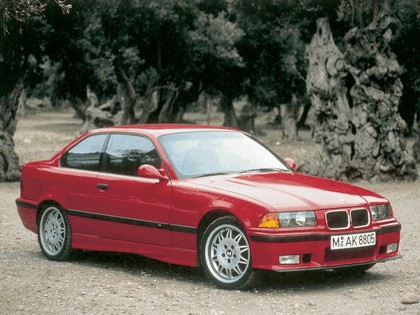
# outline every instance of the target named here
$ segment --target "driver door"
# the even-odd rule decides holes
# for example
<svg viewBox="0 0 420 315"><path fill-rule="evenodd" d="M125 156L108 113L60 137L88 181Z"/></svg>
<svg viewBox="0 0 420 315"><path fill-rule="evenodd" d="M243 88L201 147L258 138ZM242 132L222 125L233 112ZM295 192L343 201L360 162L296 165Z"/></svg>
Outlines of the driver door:
<svg viewBox="0 0 420 315"><path fill-rule="evenodd" d="M141 136L122 134L111 134L104 156L104 168L97 178L97 210L99 217L103 219L103 224L96 226L98 236L120 240L162 246L170 246L170 204L171 182L167 180L149 179L140 177L136 174L140 165L149 164L159 168L161 164L160 158L151 140Z"/></svg>

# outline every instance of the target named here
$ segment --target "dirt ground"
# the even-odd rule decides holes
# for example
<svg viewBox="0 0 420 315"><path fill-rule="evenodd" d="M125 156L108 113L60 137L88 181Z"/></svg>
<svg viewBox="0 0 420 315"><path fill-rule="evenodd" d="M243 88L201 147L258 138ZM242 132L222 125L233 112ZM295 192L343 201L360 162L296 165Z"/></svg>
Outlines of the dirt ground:
<svg viewBox="0 0 420 315"><path fill-rule="evenodd" d="M268 272L257 287L249 291L223 291L212 286L199 269L177 266L158 262L138 256L108 253L79 252L68 262L52 262L43 257L38 246L36 235L24 229L16 211L15 200L19 194L19 183L0 183L0 314L243 314L420 314L420 303L404 304L420 297L420 180L415 183L389 183L385 184L357 183L390 198L396 214L402 225L400 251L404 258L377 265L363 276L341 276L331 272L315 272L280 274ZM64 111L57 113L44 112L20 119L15 137L16 149L22 163L27 161L48 158L60 148L75 137L81 125L71 112ZM311 145L307 138L295 145L281 143L279 130L271 130L263 140L291 157L304 153Z"/></svg>

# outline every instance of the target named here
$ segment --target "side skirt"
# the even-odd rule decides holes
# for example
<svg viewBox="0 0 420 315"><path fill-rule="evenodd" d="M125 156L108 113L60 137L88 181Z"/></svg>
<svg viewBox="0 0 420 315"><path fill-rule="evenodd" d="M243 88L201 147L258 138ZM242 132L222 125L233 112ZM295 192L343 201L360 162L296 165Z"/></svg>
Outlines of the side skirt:
<svg viewBox="0 0 420 315"><path fill-rule="evenodd" d="M184 249L167 247L151 245L105 238L101 238L92 236L74 233L72 236L72 247L75 249L79 249L97 251L116 252L136 254L168 263L196 267L198 266L198 255L197 251Z"/></svg>

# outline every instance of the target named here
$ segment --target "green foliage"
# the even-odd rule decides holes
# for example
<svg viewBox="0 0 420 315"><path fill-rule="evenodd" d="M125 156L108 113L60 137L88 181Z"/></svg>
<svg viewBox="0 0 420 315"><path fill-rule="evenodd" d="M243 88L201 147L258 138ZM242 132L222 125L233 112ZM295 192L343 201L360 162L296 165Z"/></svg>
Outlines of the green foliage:
<svg viewBox="0 0 420 315"><path fill-rule="evenodd" d="M189 31L187 40L188 44L188 51L191 63L190 67L190 71L195 77L199 77L199 83L203 85L203 89L210 94L220 92L223 94L231 96L239 94L239 87L242 79L240 75L240 70L244 65L243 60L236 48L236 43L243 37L243 31L234 24L226 19L225 14L220 13L216 17L212 14L200 13L195 21L194 28Z"/></svg>
<svg viewBox="0 0 420 315"><path fill-rule="evenodd" d="M395 2L391 8L392 14L395 18L394 36L391 43L392 50L397 56L399 62L403 69L403 73L401 79L404 87L399 109L402 116L411 128L414 121L414 112L420 112L420 41L415 39L420 35L420 0L403 0Z"/></svg>
<svg viewBox="0 0 420 315"><path fill-rule="evenodd" d="M155 69L162 80L167 80L170 76L170 80L181 81L187 65L187 57L185 53L185 40L186 30L192 22L195 8L192 1L161 1L157 2L151 1L101 1L99 9L100 21L105 42L102 51L103 55L109 55L112 60L113 66L122 68L130 77L132 81L141 84L136 86L141 91L147 86L138 77L144 78L143 72L151 68Z"/></svg>
<svg viewBox="0 0 420 315"><path fill-rule="evenodd" d="M195 29L188 32L191 43L191 49L194 54L193 57L195 62L201 62L203 56L208 56L215 59L218 59L222 62L229 63L234 66L242 67L243 65L242 59L235 47L236 42L241 39L243 35L243 31L237 28L235 24L225 19L224 14L219 14L216 18L211 14L200 13L195 22Z"/></svg>
<svg viewBox="0 0 420 315"><path fill-rule="evenodd" d="M11 23L19 26L19 32L22 32L22 28L26 21L33 16L41 16L48 5L43 1L35 0L0 0L1 22L4 34L10 34L8 26ZM60 7L63 14L68 14L73 6L65 4L65 0L55 0L56 5ZM14 33L15 29L11 32Z"/></svg>
<svg viewBox="0 0 420 315"><path fill-rule="evenodd" d="M64 15L55 5L42 7L43 17L30 17L21 20L9 19L7 25L11 36L1 36L0 41L0 89L10 90L19 78L25 77L27 87L33 88L40 81L49 81L44 91L53 91L55 98L85 99L87 85L96 92L100 98L105 99L115 94L119 78L116 70L121 68L128 76L138 94L143 95L150 85L179 87L192 85L193 89L182 89L183 93L191 93L189 100L193 99L202 89L212 94L224 94L232 98L246 93L253 104L271 106L290 101L291 93L305 94L305 79L306 73L305 48L315 30L315 21L319 17L328 15L337 45L341 48L344 35L356 22L359 11L364 25L368 25L373 17L374 1L323 0L92 0L88 2L80 0L71 0L64 6L72 6L71 14ZM408 111L409 115L420 94L419 65L419 41L413 40L419 32L419 0L403 0L394 2L382 0L380 6L381 11L388 5L389 10L396 19L395 34L391 46L405 70L402 78L405 86L402 104L410 104ZM55 1L60 5L64 5L62 1ZM43 93L38 85L38 93ZM0 0L0 5L7 3Z"/></svg>
<svg viewBox="0 0 420 315"><path fill-rule="evenodd" d="M292 92L303 91L305 71L304 53L305 43L302 38L302 28L308 24L308 19L297 22L303 10L293 1L281 1L237 0L235 4L239 27L243 29L245 34L239 46L240 53L246 63L247 77L245 84L246 91L252 102L256 104L272 106L277 105L282 102L289 102Z"/></svg>
<svg viewBox="0 0 420 315"><path fill-rule="evenodd" d="M8 30L14 35L0 35L0 96L9 93L20 79L24 79L26 86L33 87L42 77L42 71L39 67L39 63L43 60L45 54L44 50L47 37L51 30L45 21L38 17L36 17L21 25L15 21L8 22ZM18 31L23 28L22 34Z"/></svg>

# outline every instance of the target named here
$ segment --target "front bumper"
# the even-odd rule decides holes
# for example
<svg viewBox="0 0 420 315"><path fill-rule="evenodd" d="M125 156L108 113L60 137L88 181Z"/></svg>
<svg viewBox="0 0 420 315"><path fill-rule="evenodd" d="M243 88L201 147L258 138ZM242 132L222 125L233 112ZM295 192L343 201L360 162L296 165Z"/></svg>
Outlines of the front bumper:
<svg viewBox="0 0 420 315"><path fill-rule="evenodd" d="M272 233L259 231L251 231L249 235L252 255L253 268L273 270L283 272L338 268L382 262L394 259L401 258L398 250L400 239L400 235L401 225L397 222L387 224L368 229L336 232L329 231L305 232ZM330 240L332 235L372 232L373 230L376 234L376 244L372 246L335 250L331 250L330 245ZM299 255L299 262L292 264L280 264L279 256L286 256L289 255ZM398 244L396 250L387 254L387 246L394 243Z"/></svg>

